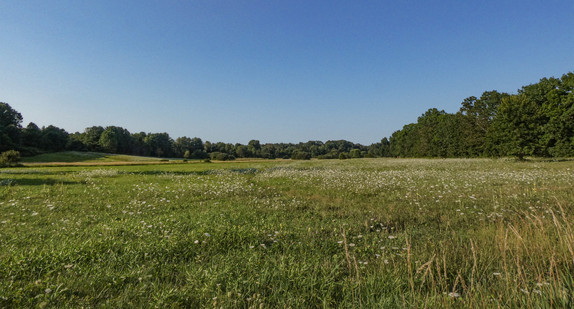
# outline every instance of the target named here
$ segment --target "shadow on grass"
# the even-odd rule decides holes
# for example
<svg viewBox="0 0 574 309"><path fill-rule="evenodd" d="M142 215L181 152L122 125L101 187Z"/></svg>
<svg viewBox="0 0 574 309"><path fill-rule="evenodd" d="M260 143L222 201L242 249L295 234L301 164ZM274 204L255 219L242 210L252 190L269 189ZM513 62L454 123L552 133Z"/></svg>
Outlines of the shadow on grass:
<svg viewBox="0 0 574 309"><path fill-rule="evenodd" d="M73 181L65 181L49 178L40 179L34 178L20 178L16 179L12 179L11 185L32 186L36 186L51 185L49 186L58 185L68 185L81 184L81 182Z"/></svg>
<svg viewBox="0 0 574 309"><path fill-rule="evenodd" d="M22 163L41 163L62 162L66 163L77 162L82 162L101 159L107 157L109 154L104 153L88 152L70 151L65 152L61 152L49 153L42 154L35 156L22 158Z"/></svg>
<svg viewBox="0 0 574 309"><path fill-rule="evenodd" d="M206 175L210 175L226 173L249 174L254 174L258 172L258 169L254 168L244 168L240 169L236 168L229 169L225 169L213 169L201 171L145 171L133 172L133 174L140 175L199 175L201 176Z"/></svg>
<svg viewBox="0 0 574 309"><path fill-rule="evenodd" d="M74 171L47 171L33 170L25 168L21 168L23 169L10 169L0 170L0 175L40 175L44 176L49 175L64 175L78 173Z"/></svg>

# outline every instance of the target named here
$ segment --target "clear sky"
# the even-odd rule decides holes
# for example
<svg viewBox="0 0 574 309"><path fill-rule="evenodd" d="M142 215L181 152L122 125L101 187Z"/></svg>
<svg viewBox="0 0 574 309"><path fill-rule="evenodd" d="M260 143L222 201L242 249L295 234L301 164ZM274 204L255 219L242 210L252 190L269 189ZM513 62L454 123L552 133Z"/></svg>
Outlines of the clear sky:
<svg viewBox="0 0 574 309"><path fill-rule="evenodd" d="M94 125L123 127L132 132L167 132L174 138L184 136L197 137L214 142L246 143L252 139L268 142L291 142L344 139L363 144L378 142L433 107L455 113L464 98L492 90L514 93L521 86L537 82L542 77L557 77L574 70L574 0L473 1L459 0L298 1L140 0L57 1L43 0L0 0L0 101L8 103L24 116L24 125L33 122L40 126L55 125L73 133Z"/></svg>

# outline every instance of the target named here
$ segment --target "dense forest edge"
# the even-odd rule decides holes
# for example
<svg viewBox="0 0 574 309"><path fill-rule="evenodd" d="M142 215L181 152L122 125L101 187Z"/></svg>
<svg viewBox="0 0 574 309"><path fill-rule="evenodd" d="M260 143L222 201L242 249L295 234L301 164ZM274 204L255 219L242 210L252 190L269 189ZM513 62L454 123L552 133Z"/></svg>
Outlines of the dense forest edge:
<svg viewBox="0 0 574 309"><path fill-rule="evenodd" d="M204 141L200 138L179 137L174 140L166 133L130 133L127 129L117 126L91 126L81 132L69 133L65 130L52 125L41 128L31 121L26 127L22 126L23 116L6 103L0 104L0 159L5 165L17 160L19 155L28 156L63 151L101 152L117 154L171 158L227 160L238 158L340 159L370 157L493 157L514 156L521 160L528 156L547 157L574 157L574 73L570 72L559 78L543 78L537 83L521 87L515 95L496 91L485 91L479 98L472 96L464 99L458 112L450 113L432 107L419 117L416 123L410 123L379 142L366 146L343 140L322 142L312 141L297 143L261 143L257 140L251 140L247 145Z"/></svg>

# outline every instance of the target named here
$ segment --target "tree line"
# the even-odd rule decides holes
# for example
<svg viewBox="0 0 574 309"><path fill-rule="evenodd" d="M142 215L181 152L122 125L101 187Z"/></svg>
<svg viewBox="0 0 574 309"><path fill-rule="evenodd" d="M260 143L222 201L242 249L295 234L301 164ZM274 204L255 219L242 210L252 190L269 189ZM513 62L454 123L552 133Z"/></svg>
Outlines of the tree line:
<svg viewBox="0 0 574 309"><path fill-rule="evenodd" d="M458 112L450 113L434 108L428 110L418 118L416 123L407 124L387 138L383 138L380 142L366 146L343 140L322 142L310 141L303 143L261 143L257 140L251 140L247 145L204 141L200 138L179 137L174 140L166 133L131 133L127 129L116 126L94 126L86 128L83 132L68 133L64 129L51 125L41 128L31 122L26 127L22 126L23 116L6 103L0 103L0 152L15 150L26 156L47 152L68 151L86 151L174 158L229 160L240 158L342 159L368 157L448 157L515 156L521 159L527 156L560 157L570 157L574 155L574 73L568 73L559 78L543 78L537 83L522 87L515 95L496 91L486 91L479 98L472 96L464 99Z"/></svg>
<svg viewBox="0 0 574 309"><path fill-rule="evenodd" d="M127 129L117 126L94 126L86 128L83 132L69 133L65 130L52 125L40 128L33 121L23 128L22 124L23 116L6 103L0 103L0 152L11 150L17 150L25 157L47 152L70 151L85 151L172 158L199 159L230 160L237 158L264 158L268 159L283 158L299 159L322 158L326 159L335 158L356 158L370 156L368 147L343 140L323 142L319 141L311 141L304 143L261 143L257 140L252 140L246 145L238 143L234 144L221 142L213 143L197 137L192 138L184 136L172 139L168 133L130 133Z"/></svg>
<svg viewBox="0 0 574 309"><path fill-rule="evenodd" d="M404 157L475 157L486 156L490 157L513 156L522 159L527 156L552 157L574 157L574 73L570 72L559 78L543 78L537 83L524 86L514 95L492 91L486 91L479 98L472 96L464 99L458 112L450 113L434 108L428 110L418 118L416 123L407 124L400 130L393 133L389 140L389 155Z"/></svg>

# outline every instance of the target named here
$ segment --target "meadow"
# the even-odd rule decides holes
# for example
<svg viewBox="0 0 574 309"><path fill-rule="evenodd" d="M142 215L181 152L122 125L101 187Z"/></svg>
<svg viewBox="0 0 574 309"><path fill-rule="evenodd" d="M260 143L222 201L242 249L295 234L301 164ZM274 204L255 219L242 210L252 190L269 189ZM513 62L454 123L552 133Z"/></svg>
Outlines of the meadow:
<svg viewBox="0 0 574 309"><path fill-rule="evenodd" d="M574 304L574 160L517 162L509 159L360 159L352 160L330 160L163 164L159 165L20 167L0 170L0 307L68 308L72 307L145 308L401 308L430 307L456 308L481 307L571 308Z"/></svg>

